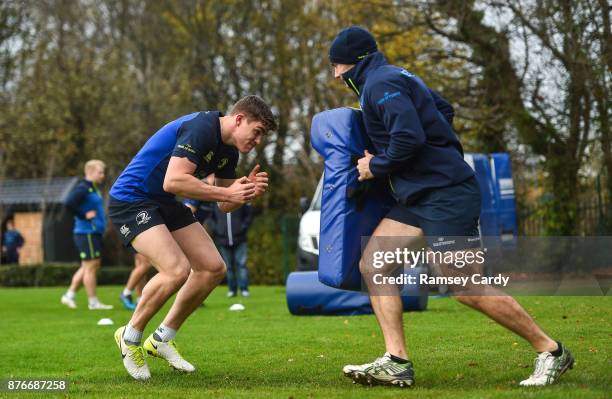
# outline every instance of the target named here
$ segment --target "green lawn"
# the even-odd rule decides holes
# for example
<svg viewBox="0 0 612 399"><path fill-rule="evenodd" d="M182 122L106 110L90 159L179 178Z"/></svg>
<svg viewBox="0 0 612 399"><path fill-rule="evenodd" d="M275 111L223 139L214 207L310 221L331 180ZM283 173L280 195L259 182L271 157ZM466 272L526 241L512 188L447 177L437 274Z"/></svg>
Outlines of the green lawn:
<svg viewBox="0 0 612 399"><path fill-rule="evenodd" d="M63 288L0 289L0 378L67 378L70 382L69 397L87 396L139 398L195 397L290 398L324 397L393 398L401 397L428 398L610 398L612 382L612 297L524 297L519 300L552 336L562 339L574 353L577 364L556 385L542 389L519 388L516 383L531 373L534 354L527 344L479 314L463 307L451 299L431 299L428 312L406 314L405 320L410 355L415 365L417 386L410 390L354 385L341 374L344 363L369 362L383 352L382 339L373 316L345 317L294 317L287 312L283 287L254 287L250 298L241 301L246 307L245 312L229 312L228 307L236 301L225 298L225 287L215 291L207 301L207 307L197 310L179 333L177 340L184 356L199 369L192 375L183 375L175 372L159 359L148 359L153 378L145 383L134 382L124 370L113 337L114 330L128 320L130 313L118 305L119 287L101 287L98 297L117 306L115 311L87 311L83 292L79 293L79 310L70 310L58 303ZM0 397L51 397L50 394L10 394L0 392ZM115 326L97 326L96 322L104 316L114 320ZM145 333L149 334L161 320L160 315L154 319Z"/></svg>

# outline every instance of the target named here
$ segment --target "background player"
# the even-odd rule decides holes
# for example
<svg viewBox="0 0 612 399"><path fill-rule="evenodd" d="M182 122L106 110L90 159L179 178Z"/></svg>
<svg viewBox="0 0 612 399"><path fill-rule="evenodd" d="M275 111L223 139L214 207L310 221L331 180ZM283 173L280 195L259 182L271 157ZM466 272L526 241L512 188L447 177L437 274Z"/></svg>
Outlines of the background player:
<svg viewBox="0 0 612 399"><path fill-rule="evenodd" d="M120 295L120 300L126 309L131 310L135 310L137 301L134 301L133 293L135 290L138 297L142 296L142 291L146 282L147 277L146 274L152 266L148 261L146 257L137 253L134 256L134 267L129 276L126 285Z"/></svg>
<svg viewBox="0 0 612 399"><path fill-rule="evenodd" d="M79 181L66 199L66 205L74 214L74 239L81 261L81 266L73 276L69 290L61 297L61 303L71 308L77 308L75 300L78 289L84 284L88 297L88 309L93 310L110 310L114 306L101 303L96 296L96 274L101 264L102 240L106 225L103 199L99 189L105 177L105 162L98 160L90 160L84 165L85 178Z"/></svg>

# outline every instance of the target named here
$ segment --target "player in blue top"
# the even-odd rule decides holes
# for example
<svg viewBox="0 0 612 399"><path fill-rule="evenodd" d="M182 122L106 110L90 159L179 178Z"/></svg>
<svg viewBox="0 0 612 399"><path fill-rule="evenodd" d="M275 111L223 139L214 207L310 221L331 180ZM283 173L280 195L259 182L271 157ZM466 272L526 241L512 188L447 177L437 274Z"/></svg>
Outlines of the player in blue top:
<svg viewBox="0 0 612 399"><path fill-rule="evenodd" d="M88 306L90 310L110 310L114 306L101 303L96 296L96 275L101 263L102 239L106 224L103 199L98 187L105 179L105 165L103 161L97 160L90 160L84 166L85 178L78 182L66 199L66 206L74 213L74 239L81 261L81 266L73 276L69 290L61 297L61 303L71 308L76 308L75 296L82 282L85 287L88 297Z"/></svg>
<svg viewBox="0 0 612 399"><path fill-rule="evenodd" d="M392 273L396 264L384 269L373 268L370 261L374 252L380 251L380 245L391 245L391 250L420 250L424 237L430 247L441 253L471 254L469 248L480 247L478 223L480 212L480 190L473 171L463 159L463 149L452 128L453 108L447 101L426 86L420 78L401 68L388 64L369 31L354 25L341 31L331 44L329 55L336 79L342 79L359 98L366 130L376 154L365 151L357 166L360 181L376 178L388 181L397 203L376 228L363 253L360 268L370 294L370 298L384 337L386 353L372 363L344 366L343 373L355 381L368 384L376 383L399 386L412 386L414 382L413 367L407 356L402 316L403 309L401 299L392 287L377 287L374 276L383 273ZM500 324L526 339L539 354L536 360L536 371L520 385L549 385L574 364L573 358L565 346L549 337L513 298L487 285L476 293L472 288L454 297L460 302L482 312ZM467 267L461 272L450 262L444 266L446 272L466 274Z"/></svg>
<svg viewBox="0 0 612 399"><path fill-rule="evenodd" d="M5 230L2 241L2 263L4 264L19 263L20 250L26 242L20 232L15 227L13 218L9 217L5 222Z"/></svg>
<svg viewBox="0 0 612 399"><path fill-rule="evenodd" d="M141 298L128 324L115 332L115 338L121 352L125 368L134 379L144 380L151 377L144 356L144 349L150 355L166 359L173 368L186 372L192 372L196 369L180 355L174 342L176 332L188 317L223 279L226 267L212 240L187 207L175 199L175 195L205 201L216 201L222 210L229 212L266 193L268 179L267 174L259 171L259 164L246 176L238 178L236 172L239 152L247 153L260 143L267 132L276 129L275 119L269 107L260 97L250 95L239 100L226 116L216 111L198 112L184 116L164 126L149 139L116 180L110 192L109 213L112 222L119 232L125 245L144 255L159 271L144 287ZM140 345L143 332L147 324L169 298L177 291L176 299L159 327ZM206 185L199 178L215 173L215 185Z"/></svg>

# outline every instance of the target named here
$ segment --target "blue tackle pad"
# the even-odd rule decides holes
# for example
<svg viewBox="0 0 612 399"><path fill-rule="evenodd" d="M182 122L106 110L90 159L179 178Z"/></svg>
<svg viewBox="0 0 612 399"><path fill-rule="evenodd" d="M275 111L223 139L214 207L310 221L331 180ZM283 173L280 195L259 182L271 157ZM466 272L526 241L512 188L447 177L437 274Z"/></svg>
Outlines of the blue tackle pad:
<svg viewBox="0 0 612 399"><path fill-rule="evenodd" d="M372 314L373 312L369 298L366 293L343 290L326 286L320 282L316 271L308 272L294 272L289 274L286 284L286 299L290 313L296 315L355 315ZM427 287L415 285L406 285L401 292L404 311L420 311L426 309L428 301ZM422 268L406 269L405 274L417 275L426 271Z"/></svg>
<svg viewBox="0 0 612 399"><path fill-rule="evenodd" d="M371 235L375 228L395 203L390 191L388 182L377 179L372 179L362 183L358 182L357 160L363 156L366 148L373 154L373 149L366 135L360 110L349 108L338 108L316 114L313 119L311 129L311 142L313 147L324 159L324 175L321 207L318 275L320 282L331 287L349 290L361 290L361 276L358 265L361 254L361 245L362 237Z"/></svg>

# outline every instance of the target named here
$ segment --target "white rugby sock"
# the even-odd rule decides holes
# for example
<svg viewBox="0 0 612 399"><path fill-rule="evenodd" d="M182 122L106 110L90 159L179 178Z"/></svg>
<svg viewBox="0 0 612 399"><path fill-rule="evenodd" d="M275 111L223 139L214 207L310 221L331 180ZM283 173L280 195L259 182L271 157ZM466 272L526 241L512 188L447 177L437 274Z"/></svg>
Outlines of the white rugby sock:
<svg viewBox="0 0 612 399"><path fill-rule="evenodd" d="M177 331L167 326L162 323L155 331L156 339L158 338L163 342L167 342L175 338Z"/></svg>
<svg viewBox="0 0 612 399"><path fill-rule="evenodd" d="M123 338L126 342L137 345L140 345L142 338L143 332L135 329L132 325L128 323L124 332Z"/></svg>

